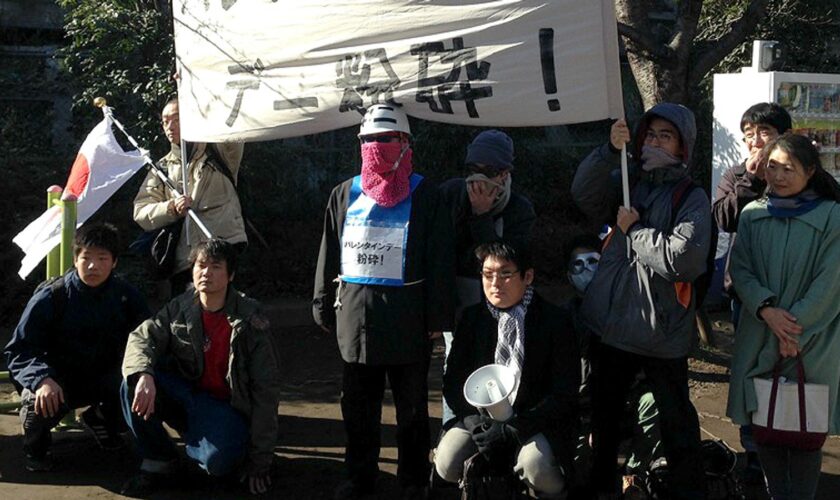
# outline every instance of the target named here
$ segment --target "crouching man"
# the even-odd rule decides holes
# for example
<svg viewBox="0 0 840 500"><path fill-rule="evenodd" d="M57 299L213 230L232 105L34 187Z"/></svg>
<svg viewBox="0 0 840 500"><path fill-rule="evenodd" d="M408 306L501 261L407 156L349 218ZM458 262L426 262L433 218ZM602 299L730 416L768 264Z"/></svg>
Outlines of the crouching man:
<svg viewBox="0 0 840 500"><path fill-rule="evenodd" d="M279 395L278 367L267 322L259 313L259 304L235 290L231 285L236 265L236 250L231 244L215 239L196 244L191 255L194 291L189 290L171 301L151 319L143 323L130 335L123 364L124 383L122 389L123 411L142 459L140 474L129 480L122 490L126 496L143 496L167 483L176 471L177 448L162 426L164 422L179 432L185 444L186 454L210 475L225 476L236 473L251 493L264 493L271 484L270 470L277 433L277 410Z"/></svg>
<svg viewBox="0 0 840 500"><path fill-rule="evenodd" d="M104 449L115 450L123 447L124 443L120 435L126 428L120 412L120 365L129 332L149 316L148 306L142 295L134 286L114 274L120 245L118 231L110 224L85 225L75 236L73 268L69 272L42 285L29 301L5 351L7 366L14 382L21 392L21 418L26 469L35 472L48 471L53 467L50 432L69 411L91 405L81 416L82 423L91 430L98 444Z"/></svg>
<svg viewBox="0 0 840 500"><path fill-rule="evenodd" d="M515 452L514 472L539 498L565 498L572 468L577 428L577 404L580 381L580 362L577 345L568 316L558 308L545 302L531 287L535 274L526 251L501 242L480 245L476 254L482 264L481 272L485 301L466 309L454 336L443 384L443 391L455 414L438 446L435 458L435 470L445 480L456 483L463 475L464 461L478 451L490 457L499 456L495 450L509 449ZM511 399L515 415L505 423L480 415L464 398L463 387L469 375L478 368L491 363L506 365L516 372L519 383Z"/></svg>

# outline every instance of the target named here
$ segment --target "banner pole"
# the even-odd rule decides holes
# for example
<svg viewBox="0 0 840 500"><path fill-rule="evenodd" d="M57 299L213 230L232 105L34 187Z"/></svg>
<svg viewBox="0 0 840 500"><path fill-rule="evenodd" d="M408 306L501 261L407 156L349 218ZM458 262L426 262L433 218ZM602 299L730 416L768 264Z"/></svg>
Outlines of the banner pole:
<svg viewBox="0 0 840 500"><path fill-rule="evenodd" d="M188 164L186 141L182 138L180 139L181 155L182 183L183 189L183 193L188 196L190 192L188 186ZM190 248L190 234L189 219L185 220L184 228L187 245Z"/></svg>
<svg viewBox="0 0 840 500"><path fill-rule="evenodd" d="M629 181L629 174L627 156L627 146L625 142L621 148L621 172L622 184L623 206L629 210L631 207ZM628 234L626 236L626 244L628 261L631 257L631 242ZM626 119L623 115L620 119Z"/></svg>
<svg viewBox="0 0 840 500"><path fill-rule="evenodd" d="M112 108L108 107L105 99L101 97L94 98L94 105L101 108L104 115L112 120L113 122L135 148L142 153L144 161L165 185L177 196L182 196L181 192L176 185L160 167L153 162L146 151L141 148L133 137L127 133L123 126L113 115ZM189 208L187 211L188 214L207 238L213 238L212 234L200 219L193 209Z"/></svg>

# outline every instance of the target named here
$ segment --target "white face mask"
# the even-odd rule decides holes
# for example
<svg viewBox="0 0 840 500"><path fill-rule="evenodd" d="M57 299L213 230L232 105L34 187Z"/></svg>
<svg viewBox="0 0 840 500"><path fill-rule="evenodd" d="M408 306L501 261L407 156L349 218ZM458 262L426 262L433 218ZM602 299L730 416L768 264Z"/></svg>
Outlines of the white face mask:
<svg viewBox="0 0 840 500"><path fill-rule="evenodd" d="M568 277L573 285L581 295L585 292L597 271L601 255L597 252L588 252L576 255L569 265Z"/></svg>

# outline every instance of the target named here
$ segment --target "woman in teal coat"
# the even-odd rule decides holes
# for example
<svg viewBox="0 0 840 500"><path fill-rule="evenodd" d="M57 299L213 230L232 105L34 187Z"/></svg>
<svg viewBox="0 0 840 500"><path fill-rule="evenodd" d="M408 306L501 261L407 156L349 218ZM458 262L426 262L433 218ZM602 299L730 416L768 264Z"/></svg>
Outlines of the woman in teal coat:
<svg viewBox="0 0 840 500"><path fill-rule="evenodd" d="M738 296L743 300L743 311L736 330L727 412L734 422L742 425L751 423L751 413L758 409L752 378L770 377L776 360L802 355L807 382L829 385L829 434L840 434L840 406L837 395L840 378L840 318L840 211L840 185L821 167L817 150L806 137L786 133L766 146L764 175L768 185L768 195L747 205L741 215L731 261L731 273ZM759 446L759 453L769 493L773 499L808 499L815 497L822 459L821 451L803 451L787 448ZM783 375L789 379L797 379L795 363L791 360L782 364Z"/></svg>

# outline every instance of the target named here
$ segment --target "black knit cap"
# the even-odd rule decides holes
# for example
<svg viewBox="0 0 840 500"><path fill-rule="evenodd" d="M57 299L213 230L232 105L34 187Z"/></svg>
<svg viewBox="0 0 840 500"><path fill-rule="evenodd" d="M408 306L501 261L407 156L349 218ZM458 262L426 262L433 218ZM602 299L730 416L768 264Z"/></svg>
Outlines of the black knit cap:
<svg viewBox="0 0 840 500"><path fill-rule="evenodd" d="M494 167L499 169L512 170L513 166L514 151L512 139L506 134L498 130L487 130L480 133L472 142L468 147L465 164L480 164Z"/></svg>

